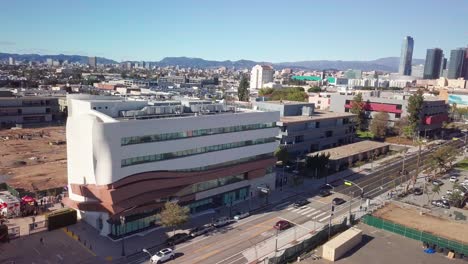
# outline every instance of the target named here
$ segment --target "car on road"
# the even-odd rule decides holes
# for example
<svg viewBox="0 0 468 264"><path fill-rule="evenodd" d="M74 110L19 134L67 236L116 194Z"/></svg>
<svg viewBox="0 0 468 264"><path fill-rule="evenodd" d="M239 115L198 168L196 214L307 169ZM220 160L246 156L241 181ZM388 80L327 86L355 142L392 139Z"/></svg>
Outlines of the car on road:
<svg viewBox="0 0 468 264"><path fill-rule="evenodd" d="M442 181L438 180L432 180L432 184L436 186L440 186L444 184Z"/></svg>
<svg viewBox="0 0 468 264"><path fill-rule="evenodd" d="M458 181L458 178L455 176L451 176L449 180L449 181L454 183Z"/></svg>
<svg viewBox="0 0 468 264"><path fill-rule="evenodd" d="M333 190L334 187L330 184L324 184L326 185L322 185L320 188L321 190L325 189L326 190Z"/></svg>
<svg viewBox="0 0 468 264"><path fill-rule="evenodd" d="M298 208L310 203L308 200L304 199L300 199L296 201L293 205L293 207Z"/></svg>
<svg viewBox="0 0 468 264"><path fill-rule="evenodd" d="M274 226L275 229L280 230L284 230L290 228L292 226L291 223L285 220L281 220L277 222Z"/></svg>
<svg viewBox="0 0 468 264"><path fill-rule="evenodd" d="M331 195L331 194L330 190L326 189L321 189L318 194L320 197L325 197Z"/></svg>
<svg viewBox="0 0 468 264"><path fill-rule="evenodd" d="M173 250L170 248L166 248L161 250L151 257L151 263L158 263L156 264L162 263L169 260L173 260L175 258L175 254Z"/></svg>
<svg viewBox="0 0 468 264"><path fill-rule="evenodd" d="M332 200L332 204L335 205L340 205L346 202L344 199L340 198L335 198Z"/></svg>
<svg viewBox="0 0 468 264"><path fill-rule="evenodd" d="M192 237L196 237L207 233L213 230L215 228L211 225L208 224L194 228L189 231L189 235Z"/></svg>
<svg viewBox="0 0 468 264"><path fill-rule="evenodd" d="M230 219L227 217L221 217L217 219L213 222L213 226L217 228L225 226L231 223L231 219Z"/></svg>
<svg viewBox="0 0 468 264"><path fill-rule="evenodd" d="M423 190L421 188L415 187L417 188L413 188L413 194L416 195L422 195L423 194Z"/></svg>
<svg viewBox="0 0 468 264"><path fill-rule="evenodd" d="M238 212L234 215L233 219L237 221L247 217L251 215L250 214L249 212Z"/></svg>
<svg viewBox="0 0 468 264"><path fill-rule="evenodd" d="M185 233L178 233L167 239L166 242L167 245L172 246L182 243L190 239L191 237L189 234L184 232Z"/></svg>

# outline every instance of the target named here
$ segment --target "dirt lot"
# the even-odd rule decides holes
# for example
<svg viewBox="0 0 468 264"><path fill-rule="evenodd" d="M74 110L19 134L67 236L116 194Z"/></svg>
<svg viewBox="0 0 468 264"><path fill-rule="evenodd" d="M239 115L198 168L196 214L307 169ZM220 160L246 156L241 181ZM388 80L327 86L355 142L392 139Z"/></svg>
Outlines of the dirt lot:
<svg viewBox="0 0 468 264"><path fill-rule="evenodd" d="M11 130L0 130L0 176L6 177L6 182L10 185L16 188L23 188L30 191L47 189L55 187L63 187L67 184L66 160L65 127L55 127ZM61 142L50 146L49 142Z"/></svg>
<svg viewBox="0 0 468 264"><path fill-rule="evenodd" d="M460 223L425 214L426 215L421 215L417 209L410 207L403 208L397 205L392 203L377 211L372 215L381 218L422 231L426 232L449 239L458 241L464 243L468 243L468 230L466 227L466 223Z"/></svg>
<svg viewBox="0 0 468 264"><path fill-rule="evenodd" d="M385 143L396 144L412 146L415 146L415 143L410 139L404 137L396 136L392 136L394 137L389 137L385 138Z"/></svg>

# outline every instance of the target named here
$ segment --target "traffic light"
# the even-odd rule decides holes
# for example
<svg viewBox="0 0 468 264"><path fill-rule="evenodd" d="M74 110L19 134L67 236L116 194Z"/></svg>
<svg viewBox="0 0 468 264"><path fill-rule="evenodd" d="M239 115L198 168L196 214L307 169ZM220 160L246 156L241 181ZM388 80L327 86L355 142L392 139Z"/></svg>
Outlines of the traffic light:
<svg viewBox="0 0 468 264"><path fill-rule="evenodd" d="M353 184L352 183L348 181L344 181L344 184L348 186L352 186Z"/></svg>

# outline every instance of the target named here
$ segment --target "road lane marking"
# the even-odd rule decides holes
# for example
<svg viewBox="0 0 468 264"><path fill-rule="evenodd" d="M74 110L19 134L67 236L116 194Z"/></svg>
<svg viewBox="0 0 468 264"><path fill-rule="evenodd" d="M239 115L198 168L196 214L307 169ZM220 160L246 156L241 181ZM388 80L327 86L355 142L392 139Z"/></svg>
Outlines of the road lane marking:
<svg viewBox="0 0 468 264"><path fill-rule="evenodd" d="M316 219L326 214L328 212L324 212L314 217L314 219Z"/></svg>
<svg viewBox="0 0 468 264"><path fill-rule="evenodd" d="M261 233L262 233L268 229L269 228L273 228L273 226L272 225L268 225L266 224L277 220L274 218L272 218L267 220L252 226L251 226L244 230L242 230L244 234L245 233L249 233L245 231L248 231L254 228L265 227L265 229L261 229L261 232L260 231L254 234L256 236ZM193 251L196 253L206 249L214 245L219 243L219 241L214 241L216 242L210 243L195 250ZM180 249L184 247L190 245L188 244L178 248L176 249Z"/></svg>
<svg viewBox="0 0 468 264"><path fill-rule="evenodd" d="M317 210L317 211L307 215L307 217L311 217L316 214L323 212L319 210Z"/></svg>
<svg viewBox="0 0 468 264"><path fill-rule="evenodd" d="M294 209L293 207L288 207L286 210L290 211Z"/></svg>
<svg viewBox="0 0 468 264"><path fill-rule="evenodd" d="M301 212L300 213L301 215L305 215L312 212L316 210L315 208L310 208Z"/></svg>
<svg viewBox="0 0 468 264"><path fill-rule="evenodd" d="M196 257L197 261L192 263L196 264L194 263L199 263L204 260L210 257L211 256L216 254L222 250L220 249L216 250L215 250L211 252L209 252L197 258Z"/></svg>
<svg viewBox="0 0 468 264"><path fill-rule="evenodd" d="M241 257L234 260L226 264L231 264L236 262L245 258L243 255Z"/></svg>
<svg viewBox="0 0 468 264"><path fill-rule="evenodd" d="M331 215L329 215L325 217L317 221L321 222L331 217Z"/></svg>

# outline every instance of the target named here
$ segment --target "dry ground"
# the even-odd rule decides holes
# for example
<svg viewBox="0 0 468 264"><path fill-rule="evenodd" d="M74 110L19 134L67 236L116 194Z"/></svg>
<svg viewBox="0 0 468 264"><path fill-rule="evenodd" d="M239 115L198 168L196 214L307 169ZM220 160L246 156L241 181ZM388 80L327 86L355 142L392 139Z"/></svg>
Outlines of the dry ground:
<svg viewBox="0 0 468 264"><path fill-rule="evenodd" d="M415 146L415 144L412 139L410 139L403 137L397 136L394 136L390 137L386 137L385 139L385 143L396 144L412 146Z"/></svg>
<svg viewBox="0 0 468 264"><path fill-rule="evenodd" d="M458 241L467 244L468 242L468 230L466 222L460 223L425 214L421 215L417 209L410 207L404 208L392 203L375 212L373 215L386 220L422 231L449 239Z"/></svg>
<svg viewBox="0 0 468 264"><path fill-rule="evenodd" d="M54 127L27 129L9 130L0 130L0 175L6 176L6 182L10 185L16 188L22 188L32 191L36 188L39 190L65 186L67 182L66 157L66 145L48 145L52 141L65 141L65 127ZM27 138L19 138L22 136Z"/></svg>

